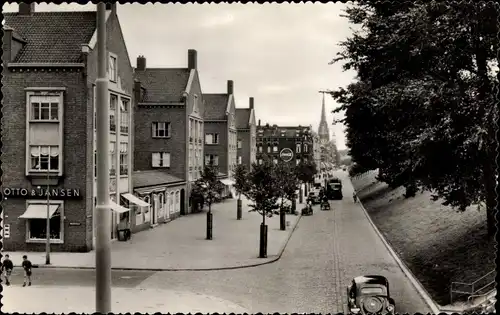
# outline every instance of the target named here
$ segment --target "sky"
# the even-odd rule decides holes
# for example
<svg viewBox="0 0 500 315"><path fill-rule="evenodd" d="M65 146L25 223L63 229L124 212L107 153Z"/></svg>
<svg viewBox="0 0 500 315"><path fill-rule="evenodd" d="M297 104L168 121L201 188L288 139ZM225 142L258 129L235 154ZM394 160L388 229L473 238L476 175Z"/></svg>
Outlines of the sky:
<svg viewBox="0 0 500 315"><path fill-rule="evenodd" d="M298 4L128 4L118 5L117 11L130 58L134 68L138 54L146 57L148 67L187 67L187 49L196 49L198 53L198 67L203 93L225 93L227 80L233 80L237 108L248 108L248 97L254 97L256 118L264 124L312 126L317 131L321 115L321 90L332 90L346 86L354 80L355 72L343 72L341 63L328 64L340 50L339 43L351 35L352 31L346 19L340 16L347 4L339 3L312 3ZM337 105L328 94L325 98L327 120L331 134L335 136L338 149L345 149L344 125L333 125L334 118L342 118L342 114L331 114ZM96 11L96 5L64 4L60 5L41 3L36 5L35 11ZM18 4L3 4L4 12L17 12Z"/></svg>

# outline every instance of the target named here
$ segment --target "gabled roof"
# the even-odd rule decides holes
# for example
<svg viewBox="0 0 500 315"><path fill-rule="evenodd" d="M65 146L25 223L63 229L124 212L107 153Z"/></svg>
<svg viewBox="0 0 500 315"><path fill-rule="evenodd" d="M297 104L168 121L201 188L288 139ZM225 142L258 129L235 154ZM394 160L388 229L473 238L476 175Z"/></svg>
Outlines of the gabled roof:
<svg viewBox="0 0 500 315"><path fill-rule="evenodd" d="M249 129L250 127L249 125L251 113L251 109L249 108L236 108L236 128L239 129Z"/></svg>
<svg viewBox="0 0 500 315"><path fill-rule="evenodd" d="M132 177L133 187L136 188L151 186L155 186L165 184L169 184L179 182L184 182L184 180L169 174L167 172L154 170L148 170L146 171L133 171Z"/></svg>
<svg viewBox="0 0 500 315"><path fill-rule="evenodd" d="M229 97L229 94L203 94L203 98L205 102L204 119L207 120L227 120L226 114Z"/></svg>
<svg viewBox="0 0 500 315"><path fill-rule="evenodd" d="M186 89L191 71L187 68L148 68L145 70L139 71L134 68L134 77L141 82L142 87L146 89L142 100L138 100L141 102L165 103L182 101L183 93Z"/></svg>
<svg viewBox="0 0 500 315"><path fill-rule="evenodd" d="M81 45L89 43L96 29L96 11L83 11L81 12L35 12L31 15L27 16L20 16L18 12L12 13L4 13L5 24L12 28L15 32L27 42L17 55L13 62L18 63L76 63L81 62Z"/></svg>
<svg viewBox="0 0 500 315"><path fill-rule="evenodd" d="M257 135L260 138L264 137L269 138L269 137L274 138L282 137L289 138L303 137L305 135L310 135L311 128L308 126L268 126L270 127L264 126L258 126L257 129L259 130L263 130L263 132L258 132ZM306 134L304 130L307 130Z"/></svg>

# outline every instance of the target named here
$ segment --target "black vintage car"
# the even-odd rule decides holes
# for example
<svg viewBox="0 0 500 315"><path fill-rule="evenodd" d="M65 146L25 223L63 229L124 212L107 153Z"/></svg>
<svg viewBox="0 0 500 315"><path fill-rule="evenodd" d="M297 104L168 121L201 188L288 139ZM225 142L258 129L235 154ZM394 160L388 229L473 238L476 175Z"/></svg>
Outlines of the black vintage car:
<svg viewBox="0 0 500 315"><path fill-rule="evenodd" d="M384 277L379 275L366 275L364 276L360 276L353 279L351 284L347 288L348 301L347 308L347 313L358 314L395 314L395 301L390 297L388 280Z"/></svg>
<svg viewBox="0 0 500 315"><path fill-rule="evenodd" d="M342 183L340 179L336 178L333 178L327 181L326 193L329 200L340 200L343 198L342 189Z"/></svg>

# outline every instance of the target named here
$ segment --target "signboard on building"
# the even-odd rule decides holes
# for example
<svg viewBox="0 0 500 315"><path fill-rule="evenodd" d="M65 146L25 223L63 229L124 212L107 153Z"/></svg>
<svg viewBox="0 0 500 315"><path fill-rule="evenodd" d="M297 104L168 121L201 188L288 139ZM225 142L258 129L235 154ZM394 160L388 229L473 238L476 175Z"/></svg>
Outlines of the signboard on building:
<svg viewBox="0 0 500 315"><path fill-rule="evenodd" d="M81 198L80 191L79 189L59 188L51 188L47 189L41 188L31 189L6 187L8 188L3 188L2 192L4 198L47 198L48 195L52 199L74 199Z"/></svg>
<svg viewBox="0 0 500 315"><path fill-rule="evenodd" d="M292 160L293 156L293 151L289 148L286 148L282 149L279 155L279 156L284 162L288 162Z"/></svg>

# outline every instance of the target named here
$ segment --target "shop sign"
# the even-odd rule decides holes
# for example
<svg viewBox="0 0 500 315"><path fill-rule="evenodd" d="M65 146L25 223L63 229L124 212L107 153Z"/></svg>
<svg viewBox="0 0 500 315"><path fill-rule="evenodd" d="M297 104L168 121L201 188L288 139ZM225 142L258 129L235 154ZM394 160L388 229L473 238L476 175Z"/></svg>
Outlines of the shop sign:
<svg viewBox="0 0 500 315"><path fill-rule="evenodd" d="M284 162L288 162L292 160L293 156L293 151L289 148L286 148L282 149L279 155L279 156Z"/></svg>
<svg viewBox="0 0 500 315"><path fill-rule="evenodd" d="M51 188L47 189L41 188L34 189L18 188L3 188L3 198L44 198L48 197L54 199L73 199L81 197L79 189L59 188Z"/></svg>

